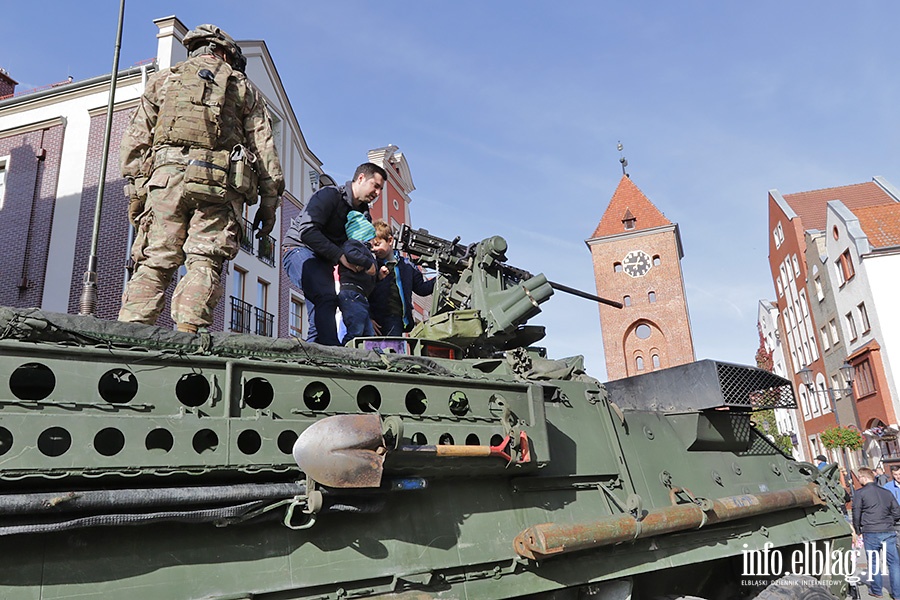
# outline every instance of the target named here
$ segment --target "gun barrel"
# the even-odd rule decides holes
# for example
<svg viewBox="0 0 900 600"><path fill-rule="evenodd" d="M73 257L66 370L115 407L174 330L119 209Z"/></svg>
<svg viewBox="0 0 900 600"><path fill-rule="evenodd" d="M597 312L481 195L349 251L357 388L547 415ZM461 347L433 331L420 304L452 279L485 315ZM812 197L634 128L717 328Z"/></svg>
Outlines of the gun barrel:
<svg viewBox="0 0 900 600"><path fill-rule="evenodd" d="M549 281L550 286L554 289L559 291L604 304L620 309L623 308L623 304L619 302L594 295L553 281Z"/></svg>

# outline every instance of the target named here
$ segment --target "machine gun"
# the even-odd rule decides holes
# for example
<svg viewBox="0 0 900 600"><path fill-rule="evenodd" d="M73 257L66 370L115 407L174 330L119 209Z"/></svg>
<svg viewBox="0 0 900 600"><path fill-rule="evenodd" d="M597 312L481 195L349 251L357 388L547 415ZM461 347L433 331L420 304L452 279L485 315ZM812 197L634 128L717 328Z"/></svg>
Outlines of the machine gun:
<svg viewBox="0 0 900 600"><path fill-rule="evenodd" d="M556 290L619 308L622 304L547 280L543 274L534 275L522 269L506 264L507 243L501 236L494 236L472 245L461 245L458 237L450 241L433 235L427 231L403 225L395 240L395 249L407 253L415 264L434 269L438 274L435 284L429 318L415 326L410 335L414 337L450 342L464 349L469 356L488 356L494 352L533 344L545 336L545 327L524 324L540 312L539 305L548 299Z"/></svg>

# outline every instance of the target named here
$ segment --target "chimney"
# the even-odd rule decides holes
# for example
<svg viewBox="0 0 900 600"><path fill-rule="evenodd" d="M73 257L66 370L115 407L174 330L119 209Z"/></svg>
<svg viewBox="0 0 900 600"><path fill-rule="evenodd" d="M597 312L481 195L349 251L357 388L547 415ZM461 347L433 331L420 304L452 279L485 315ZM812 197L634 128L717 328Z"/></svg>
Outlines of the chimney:
<svg viewBox="0 0 900 600"><path fill-rule="evenodd" d="M11 78L6 70L0 67L0 99L13 95L18 82Z"/></svg>
<svg viewBox="0 0 900 600"><path fill-rule="evenodd" d="M186 27L175 15L154 20L159 29L158 37L157 62L159 70L167 69L173 65L186 59L188 54L181 43L188 30Z"/></svg>

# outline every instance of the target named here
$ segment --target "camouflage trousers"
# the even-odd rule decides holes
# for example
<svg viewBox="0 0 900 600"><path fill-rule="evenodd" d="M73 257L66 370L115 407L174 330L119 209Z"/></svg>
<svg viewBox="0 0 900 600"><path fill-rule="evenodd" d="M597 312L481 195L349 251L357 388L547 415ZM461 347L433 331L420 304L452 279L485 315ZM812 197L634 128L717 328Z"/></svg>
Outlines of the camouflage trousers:
<svg viewBox="0 0 900 600"><path fill-rule="evenodd" d="M220 280L223 263L235 257L238 251L241 232L239 220L244 199L232 191L223 203L201 202L183 196L183 168L174 164L156 168L148 182L148 195L144 211L139 218L131 255L135 265L133 275L125 288L118 320L154 324L165 304L165 293L177 269L184 263L187 273L178 281L171 303L171 314L174 322L204 327L211 325L213 310L222 294Z"/></svg>

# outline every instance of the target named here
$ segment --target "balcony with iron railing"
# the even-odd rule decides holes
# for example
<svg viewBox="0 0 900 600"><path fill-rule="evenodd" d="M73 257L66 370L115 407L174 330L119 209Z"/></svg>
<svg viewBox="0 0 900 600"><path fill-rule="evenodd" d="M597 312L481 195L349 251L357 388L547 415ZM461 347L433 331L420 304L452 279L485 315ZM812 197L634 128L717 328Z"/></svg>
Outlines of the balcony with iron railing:
<svg viewBox="0 0 900 600"><path fill-rule="evenodd" d="M239 221L241 227L240 248L253 255L253 233L252 224L247 218L243 218Z"/></svg>
<svg viewBox="0 0 900 600"><path fill-rule="evenodd" d="M273 329L274 315L260 308L255 308L256 326L255 332L257 335L271 337L273 336Z"/></svg>
<svg viewBox="0 0 900 600"><path fill-rule="evenodd" d="M267 235L258 240L257 255L260 261L271 266L275 266L275 242L274 237L270 235Z"/></svg>
<svg viewBox="0 0 900 600"><path fill-rule="evenodd" d="M251 329L251 313L252 305L238 298L231 296L231 309L230 330L239 333L250 333Z"/></svg>

